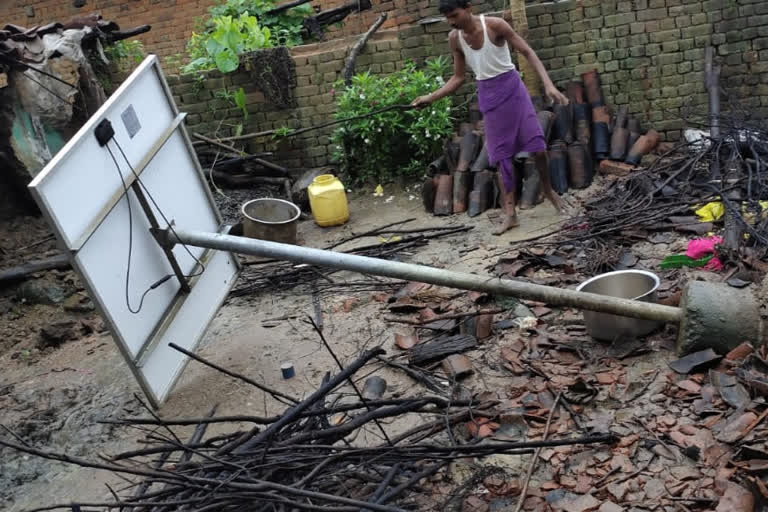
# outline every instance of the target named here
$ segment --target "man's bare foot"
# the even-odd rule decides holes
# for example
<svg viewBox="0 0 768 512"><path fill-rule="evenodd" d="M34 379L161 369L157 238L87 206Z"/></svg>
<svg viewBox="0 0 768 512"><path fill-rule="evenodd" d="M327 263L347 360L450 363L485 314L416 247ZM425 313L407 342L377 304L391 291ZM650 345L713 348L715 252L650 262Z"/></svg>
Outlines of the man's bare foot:
<svg viewBox="0 0 768 512"><path fill-rule="evenodd" d="M519 226L519 222L516 216L505 216L503 221L497 229L493 231L493 235L497 236L501 235L509 230Z"/></svg>
<svg viewBox="0 0 768 512"><path fill-rule="evenodd" d="M562 199L553 191L547 196L555 209L557 213L562 215L564 212L564 203Z"/></svg>

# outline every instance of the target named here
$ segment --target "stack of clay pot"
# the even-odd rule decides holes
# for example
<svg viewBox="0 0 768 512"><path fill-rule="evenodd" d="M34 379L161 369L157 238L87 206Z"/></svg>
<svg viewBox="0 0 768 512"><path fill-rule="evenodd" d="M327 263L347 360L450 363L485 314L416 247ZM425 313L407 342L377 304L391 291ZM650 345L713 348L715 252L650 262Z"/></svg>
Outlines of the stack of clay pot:
<svg viewBox="0 0 768 512"><path fill-rule="evenodd" d="M549 149L549 170L553 189L560 194L564 194L570 188L586 188L592 183L593 169L590 147L591 134L589 105L585 104L583 86L576 81L568 85L567 94L569 98L569 105L556 105L549 110L543 109L540 101L533 101L538 110L537 115ZM540 201L538 175L533 158L526 162L520 207L524 209L530 207Z"/></svg>
<svg viewBox="0 0 768 512"><path fill-rule="evenodd" d="M595 157L599 160L608 159L635 165L639 164L643 156L649 153L659 144L660 136L655 130L649 130L646 134L642 135L639 121L629 116L626 107L620 107L612 125L610 112L605 103L597 71L593 70L582 75L584 85L588 102L592 109L593 150Z"/></svg>
<svg viewBox="0 0 768 512"><path fill-rule="evenodd" d="M484 143L483 122L475 104L470 110L470 122L461 124L459 133L453 135L452 139L446 142L443 155L429 166L431 177L426 180L423 186L422 195L425 209L436 215L447 215L466 212L471 217L477 216L487 210L499 206L500 188L495 170L490 166L487 151Z"/></svg>

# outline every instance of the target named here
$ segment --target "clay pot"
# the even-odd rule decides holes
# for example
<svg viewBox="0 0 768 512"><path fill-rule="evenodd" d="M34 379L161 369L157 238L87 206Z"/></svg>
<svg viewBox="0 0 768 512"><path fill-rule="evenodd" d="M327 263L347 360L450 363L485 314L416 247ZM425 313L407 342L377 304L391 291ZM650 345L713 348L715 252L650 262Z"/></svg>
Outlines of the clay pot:
<svg viewBox="0 0 768 512"><path fill-rule="evenodd" d="M424 181L422 188L422 200L426 212L433 213L435 204L435 198L439 181L439 176L434 176Z"/></svg>
<svg viewBox="0 0 768 512"><path fill-rule="evenodd" d="M520 209L529 209L534 207L538 202L540 190L540 179L534 158L530 157L525 161L525 166L520 204Z"/></svg>
<svg viewBox="0 0 768 512"><path fill-rule="evenodd" d="M629 132L629 137L627 145L627 154L624 155L621 160L623 161L626 157L629 151L634 145L641 136L640 129L641 131L639 120L630 117L627 125Z"/></svg>
<svg viewBox="0 0 768 512"><path fill-rule="evenodd" d="M592 142L594 155L600 160L608 157L610 150L610 136L608 124L604 122L594 122L592 126Z"/></svg>
<svg viewBox="0 0 768 512"><path fill-rule="evenodd" d="M591 113L588 105L584 104L573 104L574 134L575 139L589 147L591 139Z"/></svg>
<svg viewBox="0 0 768 512"><path fill-rule="evenodd" d="M584 85L580 82L572 81L567 85L566 94L569 100L573 105L580 104L584 104Z"/></svg>
<svg viewBox="0 0 768 512"><path fill-rule="evenodd" d="M567 148L565 144L562 140L556 140L551 145L549 152L549 163L551 180L553 189L559 194L564 194L568 189L568 171Z"/></svg>
<svg viewBox="0 0 768 512"><path fill-rule="evenodd" d="M541 128L544 135L545 141L549 141L551 134L552 123L556 115L552 112L543 110L538 112L537 117Z"/></svg>
<svg viewBox="0 0 768 512"><path fill-rule="evenodd" d="M597 107L593 107L592 112L592 117L593 123L601 122L609 125L611 120L610 117L610 113L607 106L599 106Z"/></svg>
<svg viewBox="0 0 768 512"><path fill-rule="evenodd" d="M475 335L478 340L482 340L488 338L492 333L494 314L487 314L485 315L478 315L475 320Z"/></svg>
<svg viewBox="0 0 768 512"><path fill-rule="evenodd" d="M445 155L438 157L435 161L430 163L428 167L428 171L432 174L437 174L445 170L446 170L446 160Z"/></svg>
<svg viewBox="0 0 768 512"><path fill-rule="evenodd" d="M556 105L554 109L555 117L552 136L556 139L563 140L568 144L573 141L573 134L570 107L565 105Z"/></svg>
<svg viewBox="0 0 768 512"><path fill-rule="evenodd" d="M471 163L475 158L482 142L479 134L474 131L470 131L461 137L459 156L456 171L468 171Z"/></svg>
<svg viewBox="0 0 768 512"><path fill-rule="evenodd" d="M456 168L458 164L458 160L460 148L460 140L457 135L454 134L452 140L446 142L444 146L444 154L446 163L446 167L449 173L452 173Z"/></svg>
<svg viewBox="0 0 768 512"><path fill-rule="evenodd" d="M571 187L579 189L588 187L591 183L592 177L591 160L585 145L580 142L574 142L568 148L569 183Z"/></svg>
<svg viewBox="0 0 768 512"><path fill-rule="evenodd" d="M469 194L472 177L470 173L466 171L457 171L453 174L453 213L462 213L467 210Z"/></svg>
<svg viewBox="0 0 768 512"><path fill-rule="evenodd" d="M625 162L632 165L638 165L643 157L651 152L660 142L660 134L654 130L649 130L646 134L640 137L630 150Z"/></svg>
<svg viewBox="0 0 768 512"><path fill-rule="evenodd" d="M473 188L469 196L468 216L472 217L476 216L486 211L491 205L494 191L493 182L495 177L493 172L487 170L483 170L474 174Z"/></svg>
<svg viewBox="0 0 768 512"><path fill-rule="evenodd" d="M490 166L488 153L487 148L484 143L481 149L471 168L471 173L477 173L486 169Z"/></svg>
<svg viewBox="0 0 768 512"><path fill-rule="evenodd" d="M611 137L611 143L610 158L621 162L627 153L628 142L629 138L629 130L625 127L616 127Z"/></svg>
<svg viewBox="0 0 768 512"><path fill-rule="evenodd" d="M481 112L479 108L479 103L475 102L470 105L469 110L469 122L474 125L481 121L483 117Z"/></svg>
<svg viewBox="0 0 768 512"><path fill-rule="evenodd" d="M593 107L603 106L605 104L600 79L597 70L592 70L582 74L582 78L588 103Z"/></svg>
<svg viewBox="0 0 768 512"><path fill-rule="evenodd" d="M434 215L450 215L453 210L453 203L452 199L453 195L453 176L450 174L439 175L437 188L435 196Z"/></svg>

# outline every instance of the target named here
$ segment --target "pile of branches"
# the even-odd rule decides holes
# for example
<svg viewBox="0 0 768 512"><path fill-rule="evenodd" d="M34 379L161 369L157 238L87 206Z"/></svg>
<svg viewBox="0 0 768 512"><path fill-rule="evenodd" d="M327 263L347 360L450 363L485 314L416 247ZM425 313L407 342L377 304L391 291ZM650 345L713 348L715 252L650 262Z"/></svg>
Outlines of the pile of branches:
<svg viewBox="0 0 768 512"><path fill-rule="evenodd" d="M316 291L330 291L342 288L348 291L371 291L391 288L399 285L392 281L371 278L368 280L351 282L335 282L331 276L339 271L328 269L321 270L309 265L297 265L289 262L269 261L246 263L246 268L239 280L244 283L230 293L230 297L237 297L276 289L289 290L301 285L312 285ZM384 241L358 247L340 252L383 259L391 259L396 258L408 250L425 246L432 240L470 231L472 227L463 225L447 227L439 227L404 229L396 229L391 226L405 224L416 219L407 219L341 240L325 247L326 250L333 250L346 243L366 237L376 237Z"/></svg>
<svg viewBox="0 0 768 512"><path fill-rule="evenodd" d="M119 424L134 427L153 427L146 447L117 455L103 462L90 461L29 446L19 437L20 444L0 438L0 445L32 455L92 468L104 469L129 477L140 477L123 489L112 490L113 501L98 503L75 503L49 506L39 510L62 508L77 510L81 507L119 508L130 512L166 510L214 511L285 510L379 511L383 512L440 509L445 498L445 485L439 493L425 483L453 461L501 453L512 454L532 453L532 448L612 442L616 439L610 434L567 439L529 442L477 442L455 434L454 425L478 417L494 417L494 403L451 402L441 397L421 397L386 400L365 400L353 382L353 375L385 351L379 348L365 352L334 376L327 374L319 388L302 401L254 382L250 382L289 406L282 415L270 418L246 416L214 417L215 408L207 418L174 421L161 419L147 407L152 417L117 420ZM418 426L397 436L388 435L382 423L403 414L436 414L437 420L416 422ZM252 429L205 438L206 425L252 423ZM330 398L348 381L359 398L359 402L347 403ZM352 444L366 427L381 434L382 443ZM191 439L185 442L172 430L171 426L195 424L197 428ZM456 493L469 492L464 486L446 484L456 492L447 496L452 502ZM231 372L218 368L230 375L246 379Z"/></svg>
<svg viewBox="0 0 768 512"><path fill-rule="evenodd" d="M659 156L649 165L613 182L595 199L586 203L584 215L572 219L556 233L548 233L545 237L556 235L556 244L580 243L593 248L606 248L621 238L630 242L646 238L649 231L688 226L693 232L698 221L694 214L694 209L712 201L722 202L726 213L723 218L724 249L736 252L748 252L758 260L768 255L768 220L760 203L768 199L768 124L764 121L751 121L736 108L733 113L720 116L720 135L714 138L708 131L686 131L691 140L678 144ZM688 126L703 126L695 120L687 119ZM711 231L715 226L707 225L701 232Z"/></svg>

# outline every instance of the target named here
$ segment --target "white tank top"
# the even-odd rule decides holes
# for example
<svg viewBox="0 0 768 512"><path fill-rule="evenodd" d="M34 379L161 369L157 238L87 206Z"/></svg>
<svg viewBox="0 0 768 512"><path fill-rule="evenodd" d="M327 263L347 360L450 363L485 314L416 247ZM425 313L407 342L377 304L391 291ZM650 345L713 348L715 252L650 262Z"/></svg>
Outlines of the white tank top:
<svg viewBox="0 0 768 512"><path fill-rule="evenodd" d="M484 15L480 16L483 29L483 45L479 50L475 50L468 44L463 35L462 31L459 31L458 37L467 63L475 74L477 80L486 80L500 75L506 72L517 69L511 60L511 56L509 48L506 41L502 47L497 46L490 40Z"/></svg>

